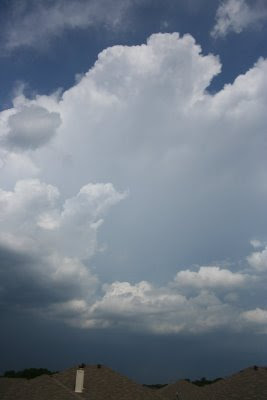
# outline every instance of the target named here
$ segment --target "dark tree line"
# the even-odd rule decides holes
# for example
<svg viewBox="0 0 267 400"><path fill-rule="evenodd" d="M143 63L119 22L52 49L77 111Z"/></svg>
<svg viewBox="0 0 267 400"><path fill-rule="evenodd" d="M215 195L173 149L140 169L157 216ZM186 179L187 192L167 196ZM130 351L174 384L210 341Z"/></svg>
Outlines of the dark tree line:
<svg viewBox="0 0 267 400"><path fill-rule="evenodd" d="M10 370L4 372L3 377L14 378L19 378L32 379L41 375L47 374L45 375L51 375L55 373L45 368L29 368L20 371Z"/></svg>
<svg viewBox="0 0 267 400"><path fill-rule="evenodd" d="M189 379L183 379L191 383L198 386L203 386L214 383L222 379L223 378L217 378L213 380L209 380L204 377L202 379L198 380L192 381ZM166 384L153 384L147 385L149 384L144 384L143 386L153 389L159 389L164 387L168 385Z"/></svg>
<svg viewBox="0 0 267 400"><path fill-rule="evenodd" d="M45 374L47 375L51 375L57 372L58 371L51 371L45 368L30 368L19 371L11 370L6 371L1 377L16 378L32 379ZM204 377L203 378L199 380L191 381L191 384L192 383L198 386L205 386L205 385L214 383L223 378L218 378L213 380L209 380ZM165 384L156 384L152 385L143 385L152 389L159 389L167 385ZM184 379L186 380L190 382L190 380L191 379Z"/></svg>
<svg viewBox="0 0 267 400"><path fill-rule="evenodd" d="M214 383L222 379L223 378L217 378L213 380L209 380L204 377L200 380L197 380L190 382L198 386L203 386Z"/></svg>

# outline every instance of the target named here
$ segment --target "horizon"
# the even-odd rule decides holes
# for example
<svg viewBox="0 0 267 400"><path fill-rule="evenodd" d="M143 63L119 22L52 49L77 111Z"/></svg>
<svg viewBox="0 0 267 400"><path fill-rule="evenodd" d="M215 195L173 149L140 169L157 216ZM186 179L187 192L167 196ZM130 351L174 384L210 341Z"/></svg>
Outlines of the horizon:
<svg viewBox="0 0 267 400"><path fill-rule="evenodd" d="M37 368L33 367L27 368L23 370L18 371L12 370L4 371L4 374L0 375L0 378L4 378L6 377L11 379L16 378L29 380L37 378L43 375L52 375L56 374L76 368L78 369L88 367L86 366L92 367L96 366L101 369L102 367L110 369L117 373L130 379L135 382L135 380L123 373L123 371L118 370L114 369L107 365L101 364L94 364L82 363L70 366L69 366L61 370L51 371L45 367L39 367ZM171 380L164 382L153 382L148 383L144 382L136 382L142 385L147 386L157 386L155 385L166 386L179 381L185 380L198 386L203 386L198 384L201 382L205 382L204 385L215 383L219 380L227 379L236 374L242 372L246 370L251 369L267 368L266 366L260 365L252 365L247 367L240 370L234 372L225 376L218 376L215 378L211 378L204 376L200 374L201 378L179 378ZM11 376L11 373L20 374L30 373L37 372L37 370L43 370L41 373L35 376L28 377L24 376Z"/></svg>

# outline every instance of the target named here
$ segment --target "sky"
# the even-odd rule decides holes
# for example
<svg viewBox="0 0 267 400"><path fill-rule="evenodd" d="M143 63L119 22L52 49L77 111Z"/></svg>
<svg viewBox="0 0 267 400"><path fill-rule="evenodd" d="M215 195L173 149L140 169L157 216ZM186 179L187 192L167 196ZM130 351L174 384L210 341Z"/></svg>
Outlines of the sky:
<svg viewBox="0 0 267 400"><path fill-rule="evenodd" d="M251 365L267 365L267 228L266 202L267 198L267 115L267 3L263 0L56 0L2 0L0 4L0 191L0 371L37 367L59 370L81 363L103 363L142 383L169 382L178 379L224 376Z"/></svg>

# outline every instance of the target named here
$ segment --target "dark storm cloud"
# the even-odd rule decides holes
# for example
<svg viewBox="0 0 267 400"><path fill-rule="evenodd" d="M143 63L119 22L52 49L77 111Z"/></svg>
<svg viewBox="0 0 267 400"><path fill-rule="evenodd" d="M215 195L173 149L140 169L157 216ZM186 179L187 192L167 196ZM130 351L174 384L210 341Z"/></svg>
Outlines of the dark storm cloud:
<svg viewBox="0 0 267 400"><path fill-rule="evenodd" d="M251 365L265 365L267 355L264 336L259 336L256 341L254 336L249 334L227 334L226 332L214 334L177 336L156 336L135 334L120 330L112 331L94 330L90 331L71 328L57 322L14 313L5 316L2 320L0 349L1 353L0 366L0 372L10 369L21 369L29 367L46 367L52 370L61 370L78 364L82 362L93 364L101 363L107 365L141 383L165 383L186 378L194 379L223 377ZM12 352L6 352L7 348L12 348Z"/></svg>
<svg viewBox="0 0 267 400"><path fill-rule="evenodd" d="M35 285L33 283L35 280L32 273L29 269L29 265L33 265L34 261L31 256L17 252L13 251L10 249L1 245L0 246L0 294L1 302L12 305L12 304L20 304L20 302L24 303L26 302L21 300L29 293L30 300L33 293ZM32 302L36 301L35 295L31 301Z"/></svg>
<svg viewBox="0 0 267 400"><path fill-rule="evenodd" d="M48 266L44 260L40 257L25 253L16 251L4 246L0 245L0 301L3 308L10 311L11 309L18 308L23 312L23 310L39 310L55 302L67 300L71 294L80 293L81 288L80 285L76 286L74 282L53 282L46 270Z"/></svg>

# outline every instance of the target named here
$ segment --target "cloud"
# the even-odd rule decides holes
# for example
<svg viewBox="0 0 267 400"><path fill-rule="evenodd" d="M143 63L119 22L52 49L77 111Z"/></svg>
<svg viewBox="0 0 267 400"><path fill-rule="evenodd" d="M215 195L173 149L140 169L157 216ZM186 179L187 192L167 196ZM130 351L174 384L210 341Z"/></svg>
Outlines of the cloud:
<svg viewBox="0 0 267 400"><path fill-rule="evenodd" d="M264 247L264 243L256 239L254 239L250 241L250 243L255 249L257 248Z"/></svg>
<svg viewBox="0 0 267 400"><path fill-rule="evenodd" d="M23 108L16 113L9 116L7 123L8 131L6 135L2 137L6 146L12 149L21 151L29 149L34 150L46 144L56 133L57 128L59 127L61 122L59 114L55 112L48 112L45 108L38 106L31 106Z"/></svg>
<svg viewBox="0 0 267 400"><path fill-rule="evenodd" d="M261 251L254 252L247 257L247 260L249 264L252 268L254 268L259 271L267 271L267 247L266 247Z"/></svg>
<svg viewBox="0 0 267 400"><path fill-rule="evenodd" d="M0 284L0 304L4 307L6 311L11 312L17 309L22 313L27 312L35 312L42 316L42 310L46 310L43 315L45 317L48 313L49 304L56 302L67 301L70 296L87 296L88 299L94 294L99 284L97 277L93 274L87 266L77 259L65 257L52 251L50 255L42 253L33 247L32 251L25 250L25 242L18 239L14 244L14 238L7 238L4 241L2 236L0 248L1 263L0 270L1 283Z"/></svg>
<svg viewBox="0 0 267 400"><path fill-rule="evenodd" d="M226 0L221 3L217 10L216 15L216 23L211 32L211 36L215 38L224 37L232 32L236 33L240 33L244 30L248 28L254 27L258 27L260 23L264 22L267 17L267 10L266 6L264 2L260 1L251 2L246 0Z"/></svg>
<svg viewBox="0 0 267 400"><path fill-rule="evenodd" d="M40 171L28 154L19 152L15 152L5 149L0 149L0 182L2 187L9 187L10 182L15 182L29 176L34 177L38 175Z"/></svg>
<svg viewBox="0 0 267 400"><path fill-rule="evenodd" d="M261 58L244 74L215 94L211 94L208 89L212 79L222 70L218 56L204 54L191 35L153 34L144 44L137 46L113 46L102 51L93 67L72 87L58 95L40 96L28 100L21 94L15 98L13 107L0 113L1 137L8 135L8 122L22 111L44 108L49 119L56 112L61 121L52 142L46 141L34 151L18 151L1 143L1 186L0 199L1 251L17 262L3 264L2 293L15 293L9 285L16 270L26 273L18 278L15 298L23 300L30 292L38 312L80 327L121 327L158 333L201 332L217 329L236 329L247 329L238 316L257 307L264 309L265 287L265 270L262 266L261 279L254 279L258 269L247 268L247 244L251 237L264 238L266 225L267 171L266 151L267 61ZM30 112L26 123L34 125L35 113ZM228 263L214 261L228 258ZM197 271L191 265L201 265ZM100 253L103 244L106 250ZM123 201L129 191L131 195Z"/></svg>
<svg viewBox="0 0 267 400"><path fill-rule="evenodd" d="M5 47L10 50L18 48L22 46L33 47L37 49L46 45L54 38L61 36L66 30L83 29L100 25L105 28L112 29L117 29L121 24L124 15L130 4L128 0L120 1L122 0L58 0L58 2L37 0L37 1L20 2L14 1L12 5L9 22L6 26L5 33Z"/></svg>
<svg viewBox="0 0 267 400"><path fill-rule="evenodd" d="M219 267L215 266L201 266L198 272L194 272L189 270L180 271L176 274L175 281L178 286L188 286L202 288L215 288L226 287L226 288L238 286L243 286L246 281L247 276L241 273L234 273L229 270L223 269Z"/></svg>
<svg viewBox="0 0 267 400"><path fill-rule="evenodd" d="M245 327L253 330L259 334L267 334L267 310L258 307L255 309L250 310L243 312L240 316L240 320L247 326Z"/></svg>
<svg viewBox="0 0 267 400"><path fill-rule="evenodd" d="M242 313L241 315L242 317L243 318L249 322L253 323L254 324L263 324L267 326L267 310L264 310L260 308L255 308L257 309L247 311Z"/></svg>
<svg viewBox="0 0 267 400"><path fill-rule="evenodd" d="M4 303L8 298L11 304L19 304L23 309L26 292L35 292L34 296L26 296L27 300L32 308L37 307L40 300L44 303L43 297L46 297L46 304L56 299L60 300L77 295L89 297L97 286L98 280L83 261L86 256L87 260L98 252L97 233L105 214L111 206L125 198L125 194L117 192L111 184L88 184L81 188L77 195L64 201L60 197L59 191L56 187L41 182L37 179L17 181L14 191L0 191L0 210L1 232L0 237L1 271ZM12 276L16 276L14 284Z"/></svg>
<svg viewBox="0 0 267 400"><path fill-rule="evenodd" d="M128 282L115 282L109 285L104 285L103 290L104 292L103 297L91 304L81 303L77 301L58 304L50 308L51 314L65 319L67 323L87 329L94 328L124 328L136 331L144 331L156 334L176 334L185 332L194 333L206 332L231 325L237 313L231 306L224 304L213 294L204 291L191 298L187 298L178 292L167 287L156 288L149 282L143 281L133 285Z"/></svg>
<svg viewBox="0 0 267 400"><path fill-rule="evenodd" d="M186 293L183 290L183 284L177 284L177 275L182 275L179 271L173 280L162 286L157 286L151 282L143 281L135 283L118 281L102 285L102 292L99 292L88 300L76 298L63 302L52 303L46 311L53 318L62 319L69 325L86 329L120 329L157 334L181 334L185 333L196 334L221 330L226 331L239 332L250 328L256 333L263 333L257 328L258 323L265 323L266 313L258 309L247 311L245 305L242 305L242 290L247 300L250 295L248 288L262 290L253 275L235 274L230 271L221 270L223 275L228 277L222 282L218 282L218 276L214 280L214 273L205 278L210 282L197 284L195 280L188 285L195 289ZM219 290L223 287L227 294L221 298ZM211 272L215 267L202 267L206 271ZM188 269L187 273L191 278L195 273Z"/></svg>
<svg viewBox="0 0 267 400"><path fill-rule="evenodd" d="M55 187L41 182L37 179L17 181L14 191L0 191L0 212L1 228L0 240L12 248L28 251L37 251L50 253L50 249L54 247L55 251L67 257L76 257L80 259L94 255L97 250L96 237L98 229L103 221L103 217L109 208L124 199L127 193L118 193L111 184L88 184L82 187L77 195L64 201L61 206L59 190Z"/></svg>

